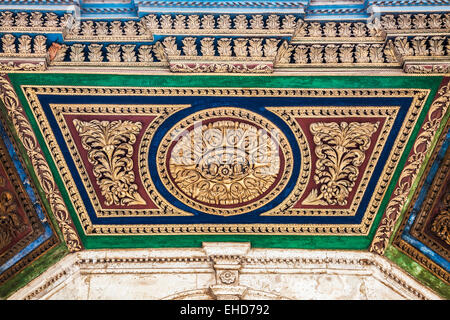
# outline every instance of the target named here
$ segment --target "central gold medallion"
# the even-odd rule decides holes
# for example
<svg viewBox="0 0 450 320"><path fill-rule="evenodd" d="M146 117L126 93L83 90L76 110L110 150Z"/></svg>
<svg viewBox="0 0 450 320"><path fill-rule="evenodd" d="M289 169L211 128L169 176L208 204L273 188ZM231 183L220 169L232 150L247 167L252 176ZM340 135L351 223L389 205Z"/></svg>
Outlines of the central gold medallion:
<svg viewBox="0 0 450 320"><path fill-rule="evenodd" d="M285 137L272 123L255 113L243 109L233 108L213 108L193 114L179 123L166 134L158 151L158 168L166 188L184 204L206 213L221 215L233 215L245 213L260 207L274 199L286 184L291 173L287 168L292 168L292 153Z"/></svg>

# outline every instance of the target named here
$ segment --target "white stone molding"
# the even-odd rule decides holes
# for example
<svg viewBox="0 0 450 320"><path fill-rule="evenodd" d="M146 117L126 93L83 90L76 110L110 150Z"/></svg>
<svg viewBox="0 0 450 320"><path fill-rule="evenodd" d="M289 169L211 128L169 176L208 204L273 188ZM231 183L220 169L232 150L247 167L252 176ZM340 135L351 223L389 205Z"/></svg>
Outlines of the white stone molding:
<svg viewBox="0 0 450 320"><path fill-rule="evenodd" d="M77 300L100 299L194 299L198 300L217 299L273 299L291 299L298 300L331 299L359 300L364 299L411 299L443 299L383 257L369 252L350 251L289 249L268 249L250 248L250 243L204 243L202 248L130 249L87 250L70 254L11 296L10 300L31 299L66 299Z"/></svg>

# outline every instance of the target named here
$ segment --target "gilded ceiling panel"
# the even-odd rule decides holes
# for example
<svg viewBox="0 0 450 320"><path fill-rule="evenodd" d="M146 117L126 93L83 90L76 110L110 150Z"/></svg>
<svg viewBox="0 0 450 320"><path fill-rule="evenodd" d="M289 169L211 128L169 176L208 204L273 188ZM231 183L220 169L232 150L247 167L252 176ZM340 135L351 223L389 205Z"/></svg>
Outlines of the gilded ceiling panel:
<svg viewBox="0 0 450 320"><path fill-rule="evenodd" d="M117 246L150 246L171 245L181 236L196 236L200 239L253 239L264 242L267 235L290 236L281 240L299 247L305 246L313 235L322 246L361 248L369 246L386 203L386 196L402 168L399 163L411 146L429 108L440 78L423 78L412 85L401 78L363 79L358 87L348 88L353 77L335 79L331 89L320 76L314 80L318 86L306 85L305 77L294 77L300 85L278 86L286 79L273 77L262 87L264 77L226 78L232 82L225 85L222 78L209 79L207 88L203 77L185 77L177 86L169 85L174 79L155 76L121 78L127 86L114 86L118 77L99 82L93 77L76 76L86 85L78 86L66 76L48 75L46 79L10 74L27 118L45 159L55 178L54 182L82 240L87 247ZM380 83L387 80L399 87L387 88ZM73 239L72 233L68 227L64 239ZM60 226L73 225L69 221L62 223L60 218ZM165 244L161 244L162 235L167 236ZM184 238L180 243L193 244Z"/></svg>

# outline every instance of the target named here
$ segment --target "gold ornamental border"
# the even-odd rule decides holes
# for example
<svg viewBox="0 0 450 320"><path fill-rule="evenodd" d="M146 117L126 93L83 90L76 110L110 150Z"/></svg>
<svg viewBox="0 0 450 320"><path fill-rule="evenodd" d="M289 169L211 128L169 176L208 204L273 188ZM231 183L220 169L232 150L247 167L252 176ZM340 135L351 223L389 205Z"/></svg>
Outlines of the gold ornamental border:
<svg viewBox="0 0 450 320"><path fill-rule="evenodd" d="M357 117L364 118L385 117L384 126L379 129L380 133L374 147L369 161L358 186L352 202L348 209L323 209L319 208L309 209L292 208L299 200L303 193L301 184L304 183L303 179L298 181L294 193L283 201L282 205L263 214L265 216L354 216L356 212L374 169L384 147L384 142L392 130L392 126L398 113L399 107L395 106L372 107L368 106L360 107L331 107L327 106L313 107L290 106L288 107L268 107L267 109L280 116L290 127L299 141L305 139L303 130L294 118L301 117L305 117L323 119L328 116L336 118ZM374 208L370 212L378 210L379 202L375 203L373 196L367 208ZM376 190L380 190L381 178L377 185ZM310 154L309 145L307 143L308 149L305 153ZM306 161L311 161L309 155Z"/></svg>
<svg viewBox="0 0 450 320"><path fill-rule="evenodd" d="M387 247L394 232L394 228L402 214L404 207L408 203L408 196L418 175L423 163L430 152L430 147L435 139L435 135L439 128L442 120L450 105L450 83L448 82L440 87L427 113L426 118L421 126L422 130L416 138L414 144L398 180L397 184L393 192L369 249L372 252L383 255Z"/></svg>
<svg viewBox="0 0 450 320"><path fill-rule="evenodd" d="M0 158L2 167L7 175L6 179L10 181L12 188L11 190L5 189L5 191L12 191L16 194L14 197L14 204L21 206L31 228L30 232L20 239L4 252L0 256L0 262L2 265L21 251L25 247L42 235L45 231L41 221L29 196L14 166L13 160L11 158L4 141L0 138ZM52 231L52 235L31 252L27 254L25 258L19 260L0 274L0 285L4 283L13 276L35 261L43 254L60 243L60 239L56 236L54 226L49 224ZM48 212L42 204L40 197L36 197L46 218L48 220ZM37 194L34 184L29 184L35 194ZM12 139L11 142L16 150L16 145ZM6 120L0 114L0 121ZM18 155L21 163L23 163L23 159ZM10 134L7 135L11 138Z"/></svg>
<svg viewBox="0 0 450 320"><path fill-rule="evenodd" d="M148 188L145 189L148 196L159 208L157 209L106 209L102 207L93 186L83 161L69 131L63 115L69 114L73 115L80 114L100 115L110 115L116 113L134 115L138 116L139 114L154 115L155 119L150 123L142 139L151 139L156 128L169 116L175 112L185 107L184 105L110 105L92 104L86 105L50 104L51 109L60 126L61 131L71 153L80 174L82 182L86 190L95 211L96 216L100 218L113 217L159 216L164 215L192 215L187 213L175 212L174 208L167 204L159 194L151 181L148 182ZM58 168L68 190L77 190L76 186L68 169L65 165L65 161L61 161L64 165ZM77 192L70 192L73 204L85 213L87 212L82 200ZM43 114L39 113L39 117L45 124L45 130L53 137L49 137L49 141L56 141L52 131L47 129L51 127ZM52 148L52 154L54 158L64 159L61 152L60 147ZM82 215L87 217L87 213Z"/></svg>
<svg viewBox="0 0 450 320"><path fill-rule="evenodd" d="M395 142L402 150L409 138L418 116L425 103L430 92L430 89L406 89L402 88L394 89L329 89L271 88L171 88L166 87L144 88L92 87L85 87L67 86L63 87L49 86L21 86L32 109L40 108L40 104L31 98L39 94L66 95L89 95L108 96L112 95L125 96L210 96L214 95L219 96L253 97L257 96L324 97L412 97L413 101L404 122L404 129L399 134ZM219 234L243 234L302 235L346 235L363 236L368 234L376 212L370 212L370 218L366 213L360 224L264 224L194 224L190 225L178 224L150 225L93 225L89 220L81 219L87 235L144 235L155 234L166 235ZM396 150L391 153L392 162L388 164L386 170L393 171L401 154L401 150ZM381 199L383 195L377 195L377 199ZM383 181L386 186L389 181Z"/></svg>
<svg viewBox="0 0 450 320"><path fill-rule="evenodd" d="M431 210L437 206L440 200L438 196L440 192L448 187L445 182L446 182L447 175L450 168L450 151L447 152L429 190L426 198L421 207L421 211L417 213L416 218L410 230L410 234L446 259L450 261L450 251L444 245L440 244L426 233L426 227L431 221ZM448 132L448 129L443 131ZM433 219L436 219L436 215ZM445 241L442 237L441 239Z"/></svg>
<svg viewBox="0 0 450 320"><path fill-rule="evenodd" d="M82 248L82 243L74 226L69 213L55 182L53 174L46 161L31 125L19 100L19 99L6 74L0 74L0 98L3 102L8 115L12 122L15 130L30 160L40 185L43 191L46 195L53 214L62 233L65 242L70 252L80 251Z"/></svg>
<svg viewBox="0 0 450 320"><path fill-rule="evenodd" d="M282 132L270 121L264 117L254 112L248 110L231 107L217 107L196 112L181 120L170 129L162 139L157 150L157 167L162 182L169 192L184 204L200 211L215 215L226 216L242 214L258 209L271 201L281 193L291 177L293 164L293 155L288 140ZM268 131L277 130L279 135L277 143L283 154L285 162L281 178L270 192L264 197L243 207L231 208L215 208L211 206L200 204L184 195L183 193L178 191L177 188L171 181L167 174L167 170L165 167L165 162L167 150L171 143L170 134L175 130L182 130L190 126L196 122L204 119L208 120L211 117L229 117L237 119L246 119L251 121L262 127ZM144 181L151 181L148 168L141 168ZM149 150L142 149L148 160Z"/></svg>
<svg viewBox="0 0 450 320"><path fill-rule="evenodd" d="M426 181L431 168L441 148L450 127L450 122L447 122L435 147L432 155L429 160L423 175L418 183L418 186L413 197L410 202L407 209L393 238L392 245L412 259L430 271L434 275L445 282L446 284L450 284L450 273L411 244L403 240L401 236L412 212L414 206ZM437 194L445 182L447 171L450 165L450 159L449 152L447 152L433 180L433 183L428 191L427 197L422 205L421 209L411 227L410 234L426 245L432 250L443 257L448 259L448 254L442 246L436 243L436 241L419 232L424 232L422 225L425 218L424 213L429 211L434 203L438 202ZM421 228L423 230L413 230Z"/></svg>

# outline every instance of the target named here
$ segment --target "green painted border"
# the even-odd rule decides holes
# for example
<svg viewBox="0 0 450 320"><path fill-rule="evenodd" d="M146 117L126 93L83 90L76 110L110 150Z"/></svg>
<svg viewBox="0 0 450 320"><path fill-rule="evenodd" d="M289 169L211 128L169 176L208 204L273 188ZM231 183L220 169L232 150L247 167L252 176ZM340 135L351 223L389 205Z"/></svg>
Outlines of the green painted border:
<svg viewBox="0 0 450 320"><path fill-rule="evenodd" d="M0 101L0 118L4 123L5 128L12 137L15 150L19 157L36 192L41 201L42 205L46 211L51 224L56 235L59 239L60 243L39 257L32 263L3 283L0 288L0 299L5 299L19 289L44 272L49 267L58 261L69 252L68 250L61 231L58 227L57 221L53 215L51 208L46 198L44 191L39 183L30 160L18 136L12 123L6 113L6 109L2 101Z"/></svg>
<svg viewBox="0 0 450 320"><path fill-rule="evenodd" d="M9 75L14 87L34 129L36 129L36 123L22 91L19 85L100 86L125 87L233 87L250 88L254 87L279 88L416 88L432 89L429 98L418 120L419 124L423 122L432 100L442 80L442 76L416 77L390 77L376 76L372 77L352 76L273 76L269 77L255 76L181 76L130 75L86 74L54 74L17 73ZM176 236L172 235L156 236L86 236L80 225L73 208L70 204L67 193L59 176L55 174L55 180L67 204L70 213L84 244L87 249L112 248L199 247L203 241L224 241L251 242L252 247L282 248L327 249L342 249L363 250L368 249L387 202L419 130L421 126L417 125L413 131L386 193L368 236L288 236L244 235L240 236L210 235ZM42 136L39 130L35 130L37 138L53 172L58 172L51 158Z"/></svg>
<svg viewBox="0 0 450 320"><path fill-rule="evenodd" d="M6 282L0 286L0 299L6 299L15 292L21 288L40 275L50 267L62 259L68 252L67 248L63 244L57 246L46 252L44 256L40 257L27 267L19 273L12 277Z"/></svg>
<svg viewBox="0 0 450 320"><path fill-rule="evenodd" d="M407 272L423 284L433 290L444 298L446 299L450 299L450 286L448 285L430 272L421 265L402 252L396 248L391 246L386 249L385 253L385 257L392 261L401 268Z"/></svg>

